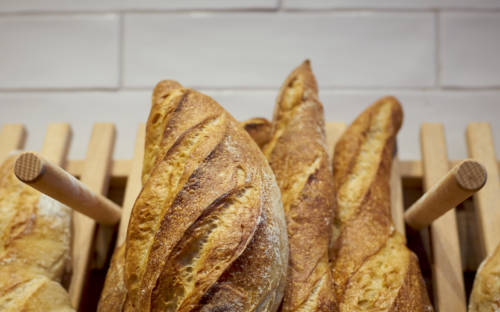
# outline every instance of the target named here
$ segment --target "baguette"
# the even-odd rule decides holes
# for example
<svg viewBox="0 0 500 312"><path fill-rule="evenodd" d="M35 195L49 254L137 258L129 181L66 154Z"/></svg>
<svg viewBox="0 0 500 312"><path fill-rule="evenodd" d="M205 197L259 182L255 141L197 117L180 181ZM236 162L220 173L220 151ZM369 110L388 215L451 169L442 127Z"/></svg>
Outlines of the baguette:
<svg viewBox="0 0 500 312"><path fill-rule="evenodd" d="M0 270L0 311L6 312L31 311L38 311L43 312L47 311L56 312L66 312L75 311L71 306L70 298L67 292L59 283L49 279L46 275L38 274L29 271L14 269L10 267Z"/></svg>
<svg viewBox="0 0 500 312"><path fill-rule="evenodd" d="M69 262L70 240L71 212L69 208L51 199L19 181L15 176L13 171L16 155L11 155L0 167L0 311L72 311L68 294L60 284L66 266Z"/></svg>
<svg viewBox="0 0 500 312"><path fill-rule="evenodd" d="M266 119L259 117L255 117L240 123L243 127L257 144L261 149L264 147L267 142L271 139L272 133L272 123Z"/></svg>
<svg viewBox="0 0 500 312"><path fill-rule="evenodd" d="M333 179L331 166L327 152L323 108L318 98L317 84L308 61L305 61L288 76L280 91L274 113L272 134L271 138L263 150L275 174L280 187L287 225L290 250L290 258L287 285L281 311L333 311L335 307L334 294L328 256L329 236L333 214Z"/></svg>
<svg viewBox="0 0 500 312"><path fill-rule="evenodd" d="M133 207L122 258L118 249L107 277L99 308L104 311L277 311L282 298L285 284L288 259L288 248L284 218L279 192L274 176L258 147L236 121L211 98L172 81L163 81L156 86L153 96L153 103L146 129L146 140L143 173L143 188ZM106 310L104 302L110 298L116 302L111 309ZM124 287L113 287L113 280L120 282L121 269Z"/></svg>
<svg viewBox="0 0 500 312"><path fill-rule="evenodd" d="M362 113L345 132L336 145L333 162L336 202L336 212L333 227L333 236L330 254L336 297L340 311L432 311L416 257L404 244L403 237L395 230L391 220L389 179L396 135L402 123L402 107L394 97L386 97L378 101Z"/></svg>
<svg viewBox="0 0 500 312"><path fill-rule="evenodd" d="M500 311L500 243L496 248L493 254L486 258L480 266L477 271L472 290L470 299L468 312L496 312Z"/></svg>

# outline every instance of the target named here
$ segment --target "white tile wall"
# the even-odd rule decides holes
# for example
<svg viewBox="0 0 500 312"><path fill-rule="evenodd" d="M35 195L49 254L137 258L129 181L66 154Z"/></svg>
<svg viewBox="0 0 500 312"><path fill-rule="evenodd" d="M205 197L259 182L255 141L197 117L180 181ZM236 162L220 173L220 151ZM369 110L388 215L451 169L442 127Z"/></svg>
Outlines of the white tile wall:
<svg viewBox="0 0 500 312"><path fill-rule="evenodd" d="M463 12L448 12L441 15L440 22L440 31L441 44L440 48L441 72L442 85L453 87L500 87L500 12L477 12L473 13Z"/></svg>
<svg viewBox="0 0 500 312"><path fill-rule="evenodd" d="M92 15L0 16L0 89L38 88L118 88L119 76L119 20L117 14L105 14L103 15Z"/></svg>
<svg viewBox="0 0 500 312"><path fill-rule="evenodd" d="M241 88L278 87L291 67L307 58L311 59L321 86L362 87L398 86L403 87L429 87L435 84L435 64L434 17L432 13L373 13L279 14L271 13L207 14L133 14L125 16L124 69L124 86L129 87L148 87L160 79L174 77L184 83L198 87L236 87Z"/></svg>
<svg viewBox="0 0 500 312"><path fill-rule="evenodd" d="M137 125L145 120L149 109L151 89L159 79L173 78L190 87L198 88L215 98L239 120L259 115L270 118L278 87L289 72L305 58L310 58L319 82L327 120L348 122L378 97L389 94L398 96L404 105L405 121L399 138L400 154L403 159L419 159L418 128L423 121L443 122L446 128L450 158L465 158L464 130L468 121L491 121L500 153L500 36L500 0L213 0L123 0L80 1L72 0L1 0L0 5L0 125L9 122L23 122L29 127L28 148L39 149L48 123L52 121L69 121L74 129L74 142L69 156L73 158L84 157L93 121L109 121L117 123L118 135L115 158L131 158Z"/></svg>

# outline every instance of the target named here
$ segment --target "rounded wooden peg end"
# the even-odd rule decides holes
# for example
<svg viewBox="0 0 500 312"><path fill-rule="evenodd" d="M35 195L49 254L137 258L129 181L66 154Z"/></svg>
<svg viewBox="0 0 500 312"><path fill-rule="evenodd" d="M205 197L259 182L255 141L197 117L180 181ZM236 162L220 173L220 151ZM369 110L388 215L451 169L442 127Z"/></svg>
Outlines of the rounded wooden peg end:
<svg viewBox="0 0 500 312"><path fill-rule="evenodd" d="M18 179L24 182L32 182L39 178L42 174L44 170L43 160L38 157L35 153L31 152L25 152L18 156L16 160L14 168L14 172Z"/></svg>
<svg viewBox="0 0 500 312"><path fill-rule="evenodd" d="M459 166L456 172L456 180L459 186L465 190L472 191L476 191L482 188L485 184L487 180L487 173L485 169L479 162L472 160L464 160Z"/></svg>

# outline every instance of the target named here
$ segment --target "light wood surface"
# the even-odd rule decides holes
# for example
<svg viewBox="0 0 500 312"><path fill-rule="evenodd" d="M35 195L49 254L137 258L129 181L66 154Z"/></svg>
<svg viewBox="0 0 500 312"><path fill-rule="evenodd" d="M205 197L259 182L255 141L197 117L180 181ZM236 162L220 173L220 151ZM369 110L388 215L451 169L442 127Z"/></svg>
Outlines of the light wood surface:
<svg viewBox="0 0 500 312"><path fill-rule="evenodd" d="M450 311L459 312L466 312L466 304L463 277L458 234L455 210L450 210L432 224L430 228L432 255L432 266L434 301L434 305L437 311L444 312ZM429 190L431 186L437 183L449 170L449 163L448 159L443 125L434 123L423 123L421 127L420 135L422 159L423 163L423 183L425 191Z"/></svg>
<svg viewBox="0 0 500 312"><path fill-rule="evenodd" d="M328 152L330 156L330 162L332 161L334 153L335 146L338 140L339 140L346 128L346 124L342 122L327 122L325 125L326 136L327 142Z"/></svg>
<svg viewBox="0 0 500 312"><path fill-rule="evenodd" d="M393 159L391 171L390 182L391 208L392 217L396 230L402 234L406 240L405 226L404 215L404 207L403 192L402 179L400 173L400 163L399 158L396 154Z"/></svg>
<svg viewBox="0 0 500 312"><path fill-rule="evenodd" d="M48 126L40 154L47 160L53 163L58 166L63 167L65 166L67 161L67 157L72 137L72 131L70 125L67 123L50 123Z"/></svg>
<svg viewBox="0 0 500 312"><path fill-rule="evenodd" d="M113 124L107 123L96 123L93 128L87 151L85 163L81 176L81 181L92 191L99 194L105 195L107 191L111 161L115 139L115 128ZM93 239L96 226L95 221L82 214L75 212L73 219L73 227L74 231L73 240L72 260L73 264L73 273L69 289L72 305L79 308L83 287L84 287L89 267L89 261L92 251Z"/></svg>
<svg viewBox="0 0 500 312"><path fill-rule="evenodd" d="M138 129L135 144L133 157L130 169L130 173L127 181L124 198L122 216L120 223L116 245L119 246L124 242L131 212L136 199L142 187L141 183L142 169L142 164L144 156L145 132L146 124L141 124Z"/></svg>
<svg viewBox="0 0 500 312"><path fill-rule="evenodd" d="M465 160L453 168L427 191L424 195L407 210L404 215L406 223L413 228L417 230L421 229L429 225L435 220L448 211L454 208L483 187L486 182L487 176L486 171L482 165L478 162L473 160Z"/></svg>
<svg viewBox="0 0 500 312"><path fill-rule="evenodd" d="M110 176L121 179L126 179L130 173L131 168L132 160L128 159L118 159L111 161L110 170ZM81 177L83 170L85 166L85 160L76 159L74 160L69 160L66 170L74 176Z"/></svg>
<svg viewBox="0 0 500 312"><path fill-rule="evenodd" d="M26 136L26 132L25 127L21 124L6 124L1 127L0 133L0 163L6 159L10 152L18 149L22 149L24 147Z"/></svg>
<svg viewBox="0 0 500 312"><path fill-rule="evenodd" d="M412 186L420 186L423 173L421 160L399 160L399 169L401 178L405 181L405 185ZM110 176L116 179L126 179L128 176L131 169L132 160L128 159L118 159L112 161ZM84 166L84 160L69 160L66 170L75 176L80 177ZM452 160L448 163L450 168L454 166L460 162L460 160ZM332 148L331 143L327 145ZM500 163L497 164L500 168ZM328 131L327 133L327 140L328 138Z"/></svg>
<svg viewBox="0 0 500 312"><path fill-rule="evenodd" d="M497 164L491 128L490 123L480 122L474 122L467 126L466 134L468 153L469 157L478 160L486 169L488 176L488 181L482 190L481 190L474 196L475 210L478 223L480 241L481 245L482 258L492 254L497 245L500 243L500 189L499 170Z"/></svg>
<svg viewBox="0 0 500 312"><path fill-rule="evenodd" d="M23 182L52 198L85 215L93 219L98 222L111 225L116 223L120 220L121 208L102 195L93 192L81 182L57 165L32 152L24 152L17 157L14 169L16 176ZM54 157L58 163L61 163L66 149L64 145L60 145L59 149L49 148L45 152Z"/></svg>

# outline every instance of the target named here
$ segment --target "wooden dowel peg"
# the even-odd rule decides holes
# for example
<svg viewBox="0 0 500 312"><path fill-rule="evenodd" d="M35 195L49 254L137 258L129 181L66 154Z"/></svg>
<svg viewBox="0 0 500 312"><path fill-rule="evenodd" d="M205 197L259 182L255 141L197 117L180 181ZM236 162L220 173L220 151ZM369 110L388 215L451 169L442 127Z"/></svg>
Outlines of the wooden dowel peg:
<svg viewBox="0 0 500 312"><path fill-rule="evenodd" d="M453 168L437 183L433 186L405 212L405 221L411 227L418 230L430 225L433 221L458 205L483 187L487 179L487 174L485 169L479 162L472 160L464 160Z"/></svg>
<svg viewBox="0 0 500 312"><path fill-rule="evenodd" d="M15 164L14 171L17 178L28 185L68 206L77 211L101 223L110 225L115 224L120 220L121 212L120 207L105 197L101 195L94 193L81 182L58 166L44 159L39 155L32 152L24 152L17 157Z"/></svg>

